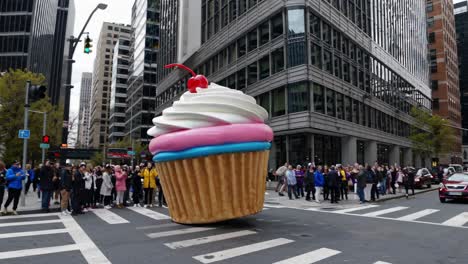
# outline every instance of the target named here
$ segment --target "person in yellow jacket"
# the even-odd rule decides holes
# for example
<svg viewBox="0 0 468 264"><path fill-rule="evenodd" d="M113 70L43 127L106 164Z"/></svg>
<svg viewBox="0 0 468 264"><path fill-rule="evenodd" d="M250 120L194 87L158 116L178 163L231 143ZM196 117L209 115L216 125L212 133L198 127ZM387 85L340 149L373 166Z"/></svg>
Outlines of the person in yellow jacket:
<svg viewBox="0 0 468 264"><path fill-rule="evenodd" d="M154 190L156 187L156 178L158 174L156 170L153 166L151 162L148 162L146 168L141 172L141 176L142 176L144 180L143 182L143 186L145 194L144 206L146 209L149 205L149 207L153 207L153 201L154 201L153 197Z"/></svg>

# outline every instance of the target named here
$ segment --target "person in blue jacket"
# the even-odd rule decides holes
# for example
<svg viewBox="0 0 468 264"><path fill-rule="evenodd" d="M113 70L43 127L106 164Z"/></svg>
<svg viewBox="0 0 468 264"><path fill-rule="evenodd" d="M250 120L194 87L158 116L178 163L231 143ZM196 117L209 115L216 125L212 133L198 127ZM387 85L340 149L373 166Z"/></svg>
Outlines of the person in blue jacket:
<svg viewBox="0 0 468 264"><path fill-rule="evenodd" d="M322 170L322 166L318 166L318 167L314 174L315 187L316 191L315 196L317 204L318 203L320 203L320 201L319 197L321 193L322 189L324 185L324 178Z"/></svg>
<svg viewBox="0 0 468 264"><path fill-rule="evenodd" d="M13 215L17 215L16 209L17 209L22 188L22 182L26 177L24 173L21 169L19 161L15 161L12 166L8 170L6 175L6 179L8 183L7 187L8 189L8 197L6 202L4 206L4 214L8 213L7 208L14 199L13 210Z"/></svg>

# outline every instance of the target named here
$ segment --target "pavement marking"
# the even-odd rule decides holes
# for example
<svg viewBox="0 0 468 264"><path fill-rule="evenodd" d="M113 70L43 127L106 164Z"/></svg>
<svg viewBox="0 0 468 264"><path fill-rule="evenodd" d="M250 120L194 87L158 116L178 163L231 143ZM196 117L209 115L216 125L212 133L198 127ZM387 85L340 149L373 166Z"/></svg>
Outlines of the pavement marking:
<svg viewBox="0 0 468 264"><path fill-rule="evenodd" d="M97 210L92 210L93 213L101 219L109 224L119 224L130 223L127 220L114 213L109 210L105 209L95 209Z"/></svg>
<svg viewBox="0 0 468 264"><path fill-rule="evenodd" d="M76 245L88 263L93 264L111 264L111 263L84 231L80 226L74 219L73 217L69 216L59 216L61 219L65 227L68 231L73 240L75 241Z"/></svg>
<svg viewBox="0 0 468 264"><path fill-rule="evenodd" d="M454 226L458 227L462 226L467 223L468 223L468 212L465 212L460 214L442 223L442 225Z"/></svg>
<svg viewBox="0 0 468 264"><path fill-rule="evenodd" d="M264 207L271 208L286 208L286 206L278 205L268 204L264 204Z"/></svg>
<svg viewBox="0 0 468 264"><path fill-rule="evenodd" d="M333 211L331 212L336 213L343 214L352 212L360 210L363 210L371 208L379 207L379 205L366 205L364 206L358 207L345 209Z"/></svg>
<svg viewBox="0 0 468 264"><path fill-rule="evenodd" d="M153 219L158 220L162 220L171 219L170 217L164 214L156 212L152 210L146 208L140 207L126 207L129 209L135 212Z"/></svg>
<svg viewBox="0 0 468 264"><path fill-rule="evenodd" d="M292 263L297 264L311 264L325 259L336 255L342 253L339 251L326 248L320 248L322 249L315 250L295 257L289 258L272 264L288 264Z"/></svg>
<svg viewBox="0 0 468 264"><path fill-rule="evenodd" d="M144 230L153 229L169 227L178 227L182 225L175 223L166 223L168 224L152 225L148 226L136 227L136 230Z"/></svg>
<svg viewBox="0 0 468 264"><path fill-rule="evenodd" d="M15 258L26 257L56 253L71 251L80 250L79 245L75 244L71 244L73 245L68 245L51 247L37 248L20 250L12 251L0 252L0 259L10 259Z"/></svg>
<svg viewBox="0 0 468 264"><path fill-rule="evenodd" d="M257 232L248 230L244 230L242 231L232 232L228 233L210 236L187 240L170 243L166 243L165 245L170 248L173 249L183 248L204 244L235 238L253 234L257 234Z"/></svg>
<svg viewBox="0 0 468 264"><path fill-rule="evenodd" d="M390 208L382 210L375 211L370 213L363 214L362 216L373 217L382 215L386 214L403 210L408 209L408 207L401 206L397 206L397 207Z"/></svg>
<svg viewBox="0 0 468 264"><path fill-rule="evenodd" d="M0 234L0 239L10 238L23 237L35 236L42 235L56 234L63 233L68 233L67 229L51 229L49 230L32 231L26 232L20 232L12 233Z"/></svg>
<svg viewBox="0 0 468 264"><path fill-rule="evenodd" d="M392 264L392 263L380 261L378 261L373 264Z"/></svg>
<svg viewBox="0 0 468 264"><path fill-rule="evenodd" d="M206 254L192 257L204 264L216 262L232 258L251 253L271 248L287 244L294 242L295 241L283 238L275 239L253 244L221 251Z"/></svg>
<svg viewBox="0 0 468 264"><path fill-rule="evenodd" d="M153 238L158 238L186 234L194 233L212 230L217 228L209 227L211 228L205 227L194 227L190 228L187 228L179 230L175 230L160 232L147 234L148 237Z"/></svg>
<svg viewBox="0 0 468 264"><path fill-rule="evenodd" d="M268 210L272 208L270 208L265 207L261 210Z"/></svg>
<svg viewBox="0 0 468 264"><path fill-rule="evenodd" d="M27 214L23 215L9 216L0 216L0 220L15 219L31 218L46 217L51 216L49 217L57 216L61 213L41 213L39 214Z"/></svg>
<svg viewBox="0 0 468 264"><path fill-rule="evenodd" d="M59 219L53 219L55 220L50 220L32 221L15 222L5 223L0 223L0 227L9 227L13 226L32 225L46 224L53 223L59 223L63 222Z"/></svg>
<svg viewBox="0 0 468 264"><path fill-rule="evenodd" d="M401 217L400 217L396 219L410 221L418 219L423 217L437 212L441 210L435 209L424 209L426 210L419 211L415 213L411 214Z"/></svg>

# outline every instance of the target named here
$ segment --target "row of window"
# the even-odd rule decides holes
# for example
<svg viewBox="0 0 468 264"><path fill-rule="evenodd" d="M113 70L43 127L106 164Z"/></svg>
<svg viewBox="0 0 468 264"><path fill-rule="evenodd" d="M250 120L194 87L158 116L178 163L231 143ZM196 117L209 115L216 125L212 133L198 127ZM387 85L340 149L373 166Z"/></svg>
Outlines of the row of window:
<svg viewBox="0 0 468 264"><path fill-rule="evenodd" d="M371 35L371 0L323 0L328 3L338 10L349 19L359 28L363 31L369 36Z"/></svg>
<svg viewBox="0 0 468 264"><path fill-rule="evenodd" d="M14 15L10 16L0 16L0 31L1 33L6 32L6 33L11 32L30 32L31 24L31 15Z"/></svg>
<svg viewBox="0 0 468 264"><path fill-rule="evenodd" d="M32 0L24 0L20 1L16 0L4 0L0 1L0 13L7 12L31 12L33 11L33 7L34 1Z"/></svg>
<svg viewBox="0 0 468 264"><path fill-rule="evenodd" d="M311 111L358 124L364 126L380 130L384 132L404 137L408 137L410 132L409 125L402 121L392 116L382 112L362 102L323 86L315 83L303 82L290 84L286 87L281 87L256 97L258 103L269 112L271 117L276 117L292 113L307 111ZM311 103L310 98L311 93L313 98Z"/></svg>
<svg viewBox="0 0 468 264"><path fill-rule="evenodd" d="M28 53L29 45L29 36L27 35L12 35L10 36L0 36L0 53Z"/></svg>

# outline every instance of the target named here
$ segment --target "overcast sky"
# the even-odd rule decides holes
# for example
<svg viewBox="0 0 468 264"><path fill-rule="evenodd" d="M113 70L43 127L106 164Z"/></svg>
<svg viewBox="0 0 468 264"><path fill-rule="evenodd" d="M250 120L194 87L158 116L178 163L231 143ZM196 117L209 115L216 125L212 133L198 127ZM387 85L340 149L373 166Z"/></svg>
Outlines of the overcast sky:
<svg viewBox="0 0 468 264"><path fill-rule="evenodd" d="M134 0L75 0L75 15L74 36L77 37L92 10L100 3L108 4L107 9L97 11L91 20L85 32L89 32L89 36L93 41L93 53L89 54L84 54L83 49L83 41L79 44L75 52L74 57L75 62L73 68L73 72L72 83L74 87L71 94L71 104L70 109L71 113L77 114L79 109L79 100L81 85L81 78L82 72L92 72L96 49L100 31L103 22L112 22L130 24L131 20L131 10Z"/></svg>

